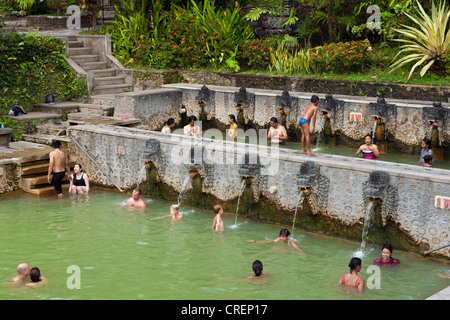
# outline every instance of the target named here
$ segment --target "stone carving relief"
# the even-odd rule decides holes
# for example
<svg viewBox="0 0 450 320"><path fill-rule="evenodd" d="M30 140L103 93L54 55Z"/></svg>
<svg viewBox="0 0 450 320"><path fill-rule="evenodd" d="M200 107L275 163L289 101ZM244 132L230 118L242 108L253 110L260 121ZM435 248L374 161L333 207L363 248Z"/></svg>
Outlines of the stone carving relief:
<svg viewBox="0 0 450 320"><path fill-rule="evenodd" d="M395 219L396 217L398 201L398 192L397 188L390 184L390 177L388 173L384 171L380 170L375 170L370 173L368 181L363 182L362 190L364 200L367 204L370 199L378 199L382 200L382 214L383 226L385 226L388 216L389 216Z"/></svg>

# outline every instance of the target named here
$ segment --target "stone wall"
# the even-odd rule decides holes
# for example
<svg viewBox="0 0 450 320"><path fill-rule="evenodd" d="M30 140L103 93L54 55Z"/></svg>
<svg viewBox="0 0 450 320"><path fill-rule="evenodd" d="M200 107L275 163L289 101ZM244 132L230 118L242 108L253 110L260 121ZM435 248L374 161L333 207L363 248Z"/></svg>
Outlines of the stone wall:
<svg viewBox="0 0 450 320"><path fill-rule="evenodd" d="M88 150L91 156L121 188L129 190L136 187L143 167L147 174L141 187L145 189L148 185L165 191L158 196L175 202L190 171L195 176L186 189L191 201L202 198L201 206L210 208L217 203L223 204L227 212L234 212L244 178L245 186L240 214L252 218L286 224L292 223L293 215L302 193L304 200L298 214L299 227L361 241L362 228L369 202L377 203L378 224L373 226L378 236L374 243L391 242L396 248L421 252L447 244L449 240L448 209L435 208L435 196L448 196L450 192L450 173L446 170L390 163L379 161L328 155L311 157L291 150L208 139L190 138L175 134L169 135L140 129L108 126L81 125L69 128L70 134ZM83 164L93 183L114 188L114 184L71 142L70 148L72 159ZM434 254L450 257L449 250L440 250Z"/></svg>
<svg viewBox="0 0 450 320"><path fill-rule="evenodd" d="M180 119L179 111L181 106L182 91L178 89L155 89L148 91L140 91L116 94L114 114L117 117L122 117L137 118L142 120L142 125L151 130L157 130L162 128L165 122L170 117L174 118L177 123Z"/></svg>
<svg viewBox="0 0 450 320"><path fill-rule="evenodd" d="M21 171L20 173L21 168L20 163L16 163L15 161L9 159L0 160L0 194L3 194L19 190L21 187Z"/></svg>

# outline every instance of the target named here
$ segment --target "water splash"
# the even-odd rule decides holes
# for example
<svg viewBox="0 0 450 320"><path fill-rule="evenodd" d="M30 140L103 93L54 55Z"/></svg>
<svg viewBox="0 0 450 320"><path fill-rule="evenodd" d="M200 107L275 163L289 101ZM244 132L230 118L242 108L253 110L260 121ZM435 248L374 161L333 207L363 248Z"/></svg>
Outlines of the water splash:
<svg viewBox="0 0 450 320"><path fill-rule="evenodd" d="M180 208L183 199L182 197L185 190L187 186L192 179L190 175L188 174L184 180L179 194L177 203Z"/></svg>
<svg viewBox="0 0 450 320"><path fill-rule="evenodd" d="M238 197L236 212L235 217L235 224L229 227L232 228L237 228L237 221L239 206L241 196L245 187L245 181L243 178L241 185L240 191Z"/></svg>

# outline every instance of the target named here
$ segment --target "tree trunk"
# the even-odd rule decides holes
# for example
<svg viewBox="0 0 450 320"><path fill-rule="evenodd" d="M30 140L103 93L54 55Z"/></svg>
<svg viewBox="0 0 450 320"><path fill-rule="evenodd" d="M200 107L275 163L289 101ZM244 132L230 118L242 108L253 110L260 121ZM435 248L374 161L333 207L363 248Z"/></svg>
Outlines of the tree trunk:
<svg viewBox="0 0 450 320"><path fill-rule="evenodd" d="M328 25L329 39L330 43L333 42L334 42L333 30L332 23L331 3L331 0L327 0L327 7Z"/></svg>

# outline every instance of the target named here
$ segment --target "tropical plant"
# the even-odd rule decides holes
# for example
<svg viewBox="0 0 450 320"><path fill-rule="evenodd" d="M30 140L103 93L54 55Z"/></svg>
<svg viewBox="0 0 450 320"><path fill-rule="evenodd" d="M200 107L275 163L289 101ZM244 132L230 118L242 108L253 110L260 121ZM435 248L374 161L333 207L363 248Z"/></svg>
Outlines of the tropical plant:
<svg viewBox="0 0 450 320"><path fill-rule="evenodd" d="M265 4L257 5L248 12L244 17L245 20L248 20L253 22L259 20L260 17L265 14L269 14L276 17L285 15L285 1L281 0L267 0ZM282 25L284 27L292 25L296 23L298 19L295 15L293 8L291 8L289 14L287 21Z"/></svg>
<svg viewBox="0 0 450 320"><path fill-rule="evenodd" d="M407 80L409 80L415 69L424 63L427 63L421 68L420 75L423 76L429 70L431 66L437 62L444 61L448 52L450 44L450 28L448 28L448 23L450 16L450 10L446 5L446 1L444 0L437 6L432 2L431 17L427 14L419 2L417 0L417 15L412 15L405 12L405 15L411 19L417 26L401 25L405 28L394 30L400 34L401 38L392 40L405 43L399 47L402 49L394 58L395 62L391 64L391 72L409 63L415 62L411 69ZM402 53L410 53L402 57L395 61Z"/></svg>

